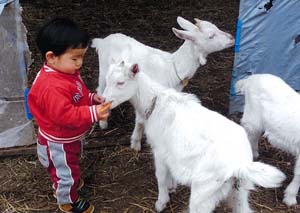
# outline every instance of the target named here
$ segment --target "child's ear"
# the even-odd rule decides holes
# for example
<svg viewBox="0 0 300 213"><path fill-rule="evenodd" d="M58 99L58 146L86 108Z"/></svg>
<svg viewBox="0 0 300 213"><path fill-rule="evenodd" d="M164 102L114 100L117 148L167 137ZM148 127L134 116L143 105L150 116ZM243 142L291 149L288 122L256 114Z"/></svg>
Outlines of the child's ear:
<svg viewBox="0 0 300 213"><path fill-rule="evenodd" d="M52 51L47 51L49 52L46 52L45 56L47 63L52 64L53 64L56 56L55 55Z"/></svg>

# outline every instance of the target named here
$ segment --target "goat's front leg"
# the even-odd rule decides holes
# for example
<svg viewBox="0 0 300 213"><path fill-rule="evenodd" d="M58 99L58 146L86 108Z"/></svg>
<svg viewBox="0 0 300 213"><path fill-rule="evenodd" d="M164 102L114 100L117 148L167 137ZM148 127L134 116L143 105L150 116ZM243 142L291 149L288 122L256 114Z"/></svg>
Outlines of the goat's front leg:
<svg viewBox="0 0 300 213"><path fill-rule="evenodd" d="M137 151L140 151L141 149L141 140L143 135L144 129L144 121L141 116L140 116L138 112L134 113L136 114L135 125L134 130L131 137L131 148Z"/></svg>
<svg viewBox="0 0 300 213"><path fill-rule="evenodd" d="M108 121L106 120L100 120L99 123L100 128L104 130L105 129L107 129L108 125Z"/></svg>
<svg viewBox="0 0 300 213"><path fill-rule="evenodd" d="M158 198L155 204L155 207L158 212L161 212L166 206L166 205L169 201L169 190L168 188L171 180L169 180L170 177L169 172L167 166L164 162L159 155L154 153L155 168L155 172L157 180L158 188Z"/></svg>
<svg viewBox="0 0 300 213"><path fill-rule="evenodd" d="M291 206L292 206L297 204L296 196L298 192L300 184L300 156L298 155L294 169L294 176L291 183L289 184L284 193L284 197L283 201L286 205Z"/></svg>
<svg viewBox="0 0 300 213"><path fill-rule="evenodd" d="M104 75L105 77L105 74L102 74L99 79L99 85L97 89L95 90L97 90L97 94L101 96L102 96L104 90L106 85L105 79ZM105 129L107 129L108 125L108 121L106 120L100 120L99 123L100 128L104 130ZM102 68L101 70L103 70Z"/></svg>

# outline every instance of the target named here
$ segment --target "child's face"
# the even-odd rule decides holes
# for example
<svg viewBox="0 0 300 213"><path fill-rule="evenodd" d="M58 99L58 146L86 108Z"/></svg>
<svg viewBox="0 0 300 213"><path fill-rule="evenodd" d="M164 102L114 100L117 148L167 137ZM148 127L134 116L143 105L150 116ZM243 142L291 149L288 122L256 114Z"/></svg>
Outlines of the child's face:
<svg viewBox="0 0 300 213"><path fill-rule="evenodd" d="M57 56L53 56L52 60L48 60L47 63L47 64L63 73L70 74L74 74L76 70L80 69L82 65L84 56L87 50L87 48L79 48L77 49L67 49L66 52L61 55Z"/></svg>

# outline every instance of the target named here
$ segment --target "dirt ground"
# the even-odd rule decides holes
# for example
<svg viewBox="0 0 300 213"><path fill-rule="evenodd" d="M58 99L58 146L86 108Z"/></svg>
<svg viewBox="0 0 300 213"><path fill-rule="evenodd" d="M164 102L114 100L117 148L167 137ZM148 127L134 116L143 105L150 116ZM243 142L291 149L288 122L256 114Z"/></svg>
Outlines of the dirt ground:
<svg viewBox="0 0 300 213"><path fill-rule="evenodd" d="M161 1L149 0L77 0L73 1L69 0L20 0L23 11L23 20L28 30L28 42L32 54L33 62L28 73L28 80L30 85L42 63L41 57L36 48L34 40L38 29L44 21L57 16L67 16L72 18L82 25L90 33L91 37L104 37L112 33L121 32L133 37L148 45L168 51L174 51L183 43L172 34L171 27L178 27L175 17L180 16L192 21L194 17L213 22L222 30L235 34L239 5L239 0L165 0ZM85 187L81 190L80 195L89 200L95 205L95 212L112 213L126 212L131 213L146 213L155 212L154 206L157 196L157 188L151 151L144 139L141 153L136 153L129 148L129 142L134 123L134 114L131 106L127 102L113 111L109 121L109 128L101 131L97 126L93 133L87 137L88 144L85 150L81 165L83 177L86 183ZM36 155L25 155L17 157L0 158L0 212L10 213L17 212L59 212L53 196L49 177L38 161ZM227 116L229 99L229 88L234 57L233 48L209 56L207 64L199 69L185 91L196 94L201 100L203 105L222 114ZM260 147L261 161L277 166L289 177L281 188L268 190L260 188L251 193L250 201L253 211L267 213L300 212L300 205L288 209L282 202L284 188L291 179L293 172L293 158L269 146L263 138ZM82 71L82 76L88 87L93 91L98 85L98 58L93 48L87 51L86 59ZM171 196L170 202L163 213L179 213L187 211L189 196L189 189L181 186ZM232 212L222 203L215 212L221 213Z"/></svg>

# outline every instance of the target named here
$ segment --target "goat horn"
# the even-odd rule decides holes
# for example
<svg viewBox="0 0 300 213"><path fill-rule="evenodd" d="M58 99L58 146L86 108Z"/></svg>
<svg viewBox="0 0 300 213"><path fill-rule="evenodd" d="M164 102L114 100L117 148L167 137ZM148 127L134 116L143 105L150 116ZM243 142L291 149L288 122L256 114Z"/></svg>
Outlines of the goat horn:
<svg viewBox="0 0 300 213"><path fill-rule="evenodd" d="M196 23L200 23L202 21L200 19L196 18L194 18L194 19Z"/></svg>
<svg viewBox="0 0 300 213"><path fill-rule="evenodd" d="M199 27L200 29L200 26L201 20L197 18L194 18L194 19L196 23L195 25Z"/></svg>

